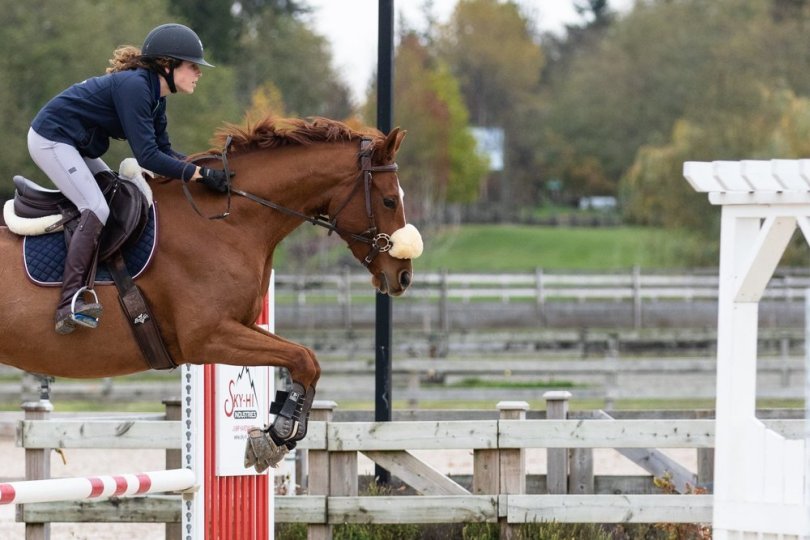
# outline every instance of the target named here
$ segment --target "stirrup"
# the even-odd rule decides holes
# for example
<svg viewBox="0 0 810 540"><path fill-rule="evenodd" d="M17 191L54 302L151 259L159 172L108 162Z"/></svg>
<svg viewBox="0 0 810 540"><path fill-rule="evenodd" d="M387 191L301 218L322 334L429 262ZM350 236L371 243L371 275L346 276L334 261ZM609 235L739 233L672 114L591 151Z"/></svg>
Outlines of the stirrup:
<svg viewBox="0 0 810 540"><path fill-rule="evenodd" d="M100 306L96 292L86 286L84 286L77 290L72 297L71 306L70 319L74 321L77 324L85 327L94 329L98 327L99 322L99 318L81 312L77 313L76 310L76 302L82 293L87 292L93 296L93 303Z"/></svg>

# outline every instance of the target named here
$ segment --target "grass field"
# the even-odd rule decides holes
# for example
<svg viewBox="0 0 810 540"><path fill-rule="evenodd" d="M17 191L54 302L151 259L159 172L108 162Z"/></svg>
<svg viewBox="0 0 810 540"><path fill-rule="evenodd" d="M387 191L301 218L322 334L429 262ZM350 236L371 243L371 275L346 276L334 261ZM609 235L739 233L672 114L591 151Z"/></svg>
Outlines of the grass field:
<svg viewBox="0 0 810 540"><path fill-rule="evenodd" d="M466 225L462 227L447 228L425 235L425 251L421 258L415 260L415 268L422 271L445 270L456 272L529 271L537 268L576 271L603 271L624 270L637 266L647 269L674 269L716 265L715 245L705 245L683 233L660 229L636 227L588 228L543 227L511 225Z"/></svg>

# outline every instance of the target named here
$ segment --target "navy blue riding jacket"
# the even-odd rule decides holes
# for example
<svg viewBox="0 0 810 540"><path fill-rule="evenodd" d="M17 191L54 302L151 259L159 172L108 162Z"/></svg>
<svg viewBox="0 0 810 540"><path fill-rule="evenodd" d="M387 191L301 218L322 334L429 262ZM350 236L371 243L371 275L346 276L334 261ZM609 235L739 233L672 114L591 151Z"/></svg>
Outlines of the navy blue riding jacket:
<svg viewBox="0 0 810 540"><path fill-rule="evenodd" d="M183 161L186 157L172 150L167 131L166 106L165 97L161 97L158 75L146 69L139 68L95 77L73 85L52 99L41 109L32 122L32 127L41 137L75 146L83 157L98 158L109 149L109 138L127 140L139 165L159 175L187 180L192 177L196 169L193 164Z"/></svg>

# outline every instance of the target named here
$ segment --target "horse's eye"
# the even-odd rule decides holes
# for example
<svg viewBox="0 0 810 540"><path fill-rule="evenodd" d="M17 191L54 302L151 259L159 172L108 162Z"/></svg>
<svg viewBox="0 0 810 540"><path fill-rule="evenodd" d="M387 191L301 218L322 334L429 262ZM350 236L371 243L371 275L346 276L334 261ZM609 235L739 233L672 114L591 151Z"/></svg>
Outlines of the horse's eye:
<svg viewBox="0 0 810 540"><path fill-rule="evenodd" d="M396 207L396 200L392 198L383 198L383 203L385 207L391 209L395 209Z"/></svg>

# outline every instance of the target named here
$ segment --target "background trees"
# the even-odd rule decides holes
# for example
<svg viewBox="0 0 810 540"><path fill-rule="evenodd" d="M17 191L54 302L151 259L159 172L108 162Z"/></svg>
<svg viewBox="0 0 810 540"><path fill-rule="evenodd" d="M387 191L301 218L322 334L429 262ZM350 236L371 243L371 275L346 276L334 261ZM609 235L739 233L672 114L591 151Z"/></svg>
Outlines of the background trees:
<svg viewBox="0 0 810 540"><path fill-rule="evenodd" d="M545 59L538 37L533 33L531 20L522 13L518 3L493 0L464 0L458 3L448 23L438 28L435 43L436 55L448 65L453 75L458 79L464 102L470 113L470 123L474 126L503 129L505 142L504 171L490 175L489 184L481 192L482 198L489 203L499 205L501 216L512 216L521 205L516 202L534 199L533 187L538 177L536 169L532 166L536 144L537 104L539 100L539 82Z"/></svg>
<svg viewBox="0 0 810 540"><path fill-rule="evenodd" d="M403 171L407 171L407 191L409 216L423 223L436 224L445 216L448 204L473 202L478 198L480 186L486 175L487 163L476 151L475 141L468 127L468 114L458 82L452 75L447 64L433 55L430 49L415 32L410 32L400 39L395 60L395 117L398 124L406 127L409 135L398 156L398 162ZM375 109L375 89L371 90L365 113L367 123L371 123Z"/></svg>

